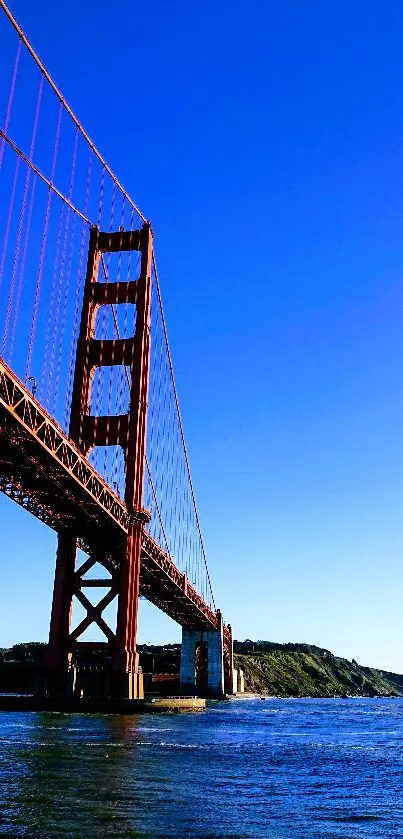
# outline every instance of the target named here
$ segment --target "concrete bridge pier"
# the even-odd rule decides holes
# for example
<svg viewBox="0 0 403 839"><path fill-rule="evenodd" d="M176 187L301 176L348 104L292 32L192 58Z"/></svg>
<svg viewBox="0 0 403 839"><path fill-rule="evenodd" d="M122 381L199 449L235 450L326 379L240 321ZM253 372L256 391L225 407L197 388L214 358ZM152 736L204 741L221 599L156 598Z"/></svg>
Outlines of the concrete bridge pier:
<svg viewBox="0 0 403 839"><path fill-rule="evenodd" d="M232 693L232 671L230 684L226 674L224 648L223 621L221 613L217 610L218 624L218 630L195 630L183 628L182 633L180 674L180 687L182 695L204 695L221 699L226 693Z"/></svg>

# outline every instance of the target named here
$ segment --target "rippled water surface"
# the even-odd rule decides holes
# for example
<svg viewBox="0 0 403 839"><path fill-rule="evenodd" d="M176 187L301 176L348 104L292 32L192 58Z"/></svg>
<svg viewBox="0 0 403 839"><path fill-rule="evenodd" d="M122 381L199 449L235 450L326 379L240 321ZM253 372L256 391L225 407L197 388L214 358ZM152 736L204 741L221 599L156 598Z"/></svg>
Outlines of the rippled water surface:
<svg viewBox="0 0 403 839"><path fill-rule="evenodd" d="M28 837L32 839L107 837L176 837L180 839L257 839L352 839L403 836L403 700L246 700L212 704L205 715L119 717L51 714L0 714L0 837Z"/></svg>

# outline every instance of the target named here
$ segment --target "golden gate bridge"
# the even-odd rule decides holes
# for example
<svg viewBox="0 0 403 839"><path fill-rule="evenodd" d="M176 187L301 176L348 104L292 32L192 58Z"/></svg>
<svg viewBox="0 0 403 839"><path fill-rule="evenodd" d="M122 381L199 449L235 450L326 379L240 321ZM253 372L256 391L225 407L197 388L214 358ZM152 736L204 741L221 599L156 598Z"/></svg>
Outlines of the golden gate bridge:
<svg viewBox="0 0 403 839"><path fill-rule="evenodd" d="M107 697L142 698L143 689L136 648L139 596L148 599L182 626L181 690L219 695L232 692L232 635L215 604L196 503L167 334L151 226L108 165L56 85L4 2L0 0L0 355L0 490L56 532L58 543L44 690L51 697L84 690L75 676L94 652L102 656L102 665L87 684L89 692ZM86 640L95 627L102 640Z"/></svg>

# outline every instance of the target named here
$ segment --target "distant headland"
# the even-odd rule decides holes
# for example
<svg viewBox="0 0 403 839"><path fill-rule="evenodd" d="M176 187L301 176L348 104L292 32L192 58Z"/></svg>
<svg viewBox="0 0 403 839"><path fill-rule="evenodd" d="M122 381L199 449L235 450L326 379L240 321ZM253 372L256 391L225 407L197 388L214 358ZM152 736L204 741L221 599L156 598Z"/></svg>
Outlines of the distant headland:
<svg viewBox="0 0 403 839"><path fill-rule="evenodd" d="M293 643L281 644L272 641L234 641L234 666L244 672L245 692L282 697L403 696L403 675L359 665L354 659L352 661L336 656L329 651L314 645ZM17 644L10 648L0 648L0 693L12 692L31 693L34 689L36 677L42 666L45 644L37 642L30 642L23 644ZM140 663L151 690L164 690L164 674L166 678L166 689L175 690L175 676L179 674L180 644L162 645L139 645Z"/></svg>

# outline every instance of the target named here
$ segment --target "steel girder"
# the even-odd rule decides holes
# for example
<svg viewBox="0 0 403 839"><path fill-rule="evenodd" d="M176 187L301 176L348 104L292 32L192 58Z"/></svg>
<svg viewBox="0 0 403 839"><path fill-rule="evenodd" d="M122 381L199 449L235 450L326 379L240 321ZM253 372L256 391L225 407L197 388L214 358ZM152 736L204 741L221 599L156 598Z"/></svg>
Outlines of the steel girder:
<svg viewBox="0 0 403 839"><path fill-rule="evenodd" d="M0 358L0 490L58 533L67 532L73 528L77 536L78 545L88 554L107 551L116 568L123 561L125 540L129 529L129 513L124 502L114 493L34 397L29 392L9 367ZM141 560L140 593L181 625L190 628L217 629L217 617L186 577L143 527ZM136 510L133 515L145 524L150 518L145 510Z"/></svg>

